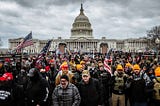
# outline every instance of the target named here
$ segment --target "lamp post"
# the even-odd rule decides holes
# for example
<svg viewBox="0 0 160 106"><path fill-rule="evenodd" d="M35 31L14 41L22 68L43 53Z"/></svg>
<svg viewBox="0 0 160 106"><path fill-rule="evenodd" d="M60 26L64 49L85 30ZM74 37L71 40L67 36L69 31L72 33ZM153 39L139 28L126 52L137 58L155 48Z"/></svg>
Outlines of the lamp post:
<svg viewBox="0 0 160 106"><path fill-rule="evenodd" d="M157 50L156 54L157 52L157 62L159 60L158 57L159 53L159 49L160 39L157 37L155 40Z"/></svg>

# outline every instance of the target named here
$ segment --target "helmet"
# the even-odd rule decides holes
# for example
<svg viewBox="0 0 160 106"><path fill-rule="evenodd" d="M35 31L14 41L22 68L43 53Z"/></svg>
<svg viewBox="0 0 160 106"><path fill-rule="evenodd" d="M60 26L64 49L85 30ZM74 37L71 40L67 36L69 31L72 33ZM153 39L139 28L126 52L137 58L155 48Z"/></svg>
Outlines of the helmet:
<svg viewBox="0 0 160 106"><path fill-rule="evenodd" d="M129 62L127 63L126 63L125 67L132 67L132 66Z"/></svg>
<svg viewBox="0 0 160 106"><path fill-rule="evenodd" d="M159 76L160 78L160 67L157 67L155 70L155 76L158 77Z"/></svg>
<svg viewBox="0 0 160 106"><path fill-rule="evenodd" d="M118 64L116 70L122 70L123 72L123 68L121 64Z"/></svg>
<svg viewBox="0 0 160 106"><path fill-rule="evenodd" d="M82 66L81 64L77 64L76 66L77 70L79 70L83 67Z"/></svg>
<svg viewBox="0 0 160 106"><path fill-rule="evenodd" d="M133 67L133 70L140 70L140 66L137 64L136 63Z"/></svg>

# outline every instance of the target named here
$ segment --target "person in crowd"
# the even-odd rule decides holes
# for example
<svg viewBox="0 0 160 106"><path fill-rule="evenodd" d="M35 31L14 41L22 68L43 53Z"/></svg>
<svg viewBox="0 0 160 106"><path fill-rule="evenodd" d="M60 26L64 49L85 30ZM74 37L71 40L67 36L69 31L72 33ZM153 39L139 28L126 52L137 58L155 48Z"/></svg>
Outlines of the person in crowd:
<svg viewBox="0 0 160 106"><path fill-rule="evenodd" d="M133 68L132 63L131 65L128 61L125 65L124 71L127 75L131 76L129 75L132 75L132 69L133 71L132 66Z"/></svg>
<svg viewBox="0 0 160 106"><path fill-rule="evenodd" d="M86 63L83 59L80 63L82 66L83 70L87 69Z"/></svg>
<svg viewBox="0 0 160 106"><path fill-rule="evenodd" d="M117 106L118 103L119 105L120 106L125 106L125 95L126 85L125 85L127 80L127 76L124 72L124 70L121 64L118 64L116 68L116 72L115 70L114 74L111 79L112 96L112 106Z"/></svg>
<svg viewBox="0 0 160 106"><path fill-rule="evenodd" d="M16 76L17 76L15 80L15 82L25 90L27 86L28 80L29 80L27 74L26 69L27 68L23 67L22 68L20 71Z"/></svg>
<svg viewBox="0 0 160 106"><path fill-rule="evenodd" d="M55 80L55 84L56 86L60 84L60 77L63 75L67 75L69 78L69 80L72 84L73 82L73 73L69 70L69 66L68 66L67 62L63 62L60 68L61 68L61 69L58 73Z"/></svg>
<svg viewBox="0 0 160 106"><path fill-rule="evenodd" d="M102 101L103 103L102 98L103 98L102 93L102 87L100 83L97 79L91 78L90 74L88 70L83 70L82 75L82 81L78 84L78 88L80 93L81 98L81 102L80 106L98 106L102 105Z"/></svg>
<svg viewBox="0 0 160 106"><path fill-rule="evenodd" d="M137 64L136 63L133 67L133 73L131 83L131 87L130 85L131 91L131 102L133 106L147 106L147 96L146 87L150 84L151 80L150 79L146 73L142 72L140 66Z"/></svg>
<svg viewBox="0 0 160 106"><path fill-rule="evenodd" d="M5 73L4 64L0 59L0 76L1 76Z"/></svg>
<svg viewBox="0 0 160 106"><path fill-rule="evenodd" d="M128 77L126 84L127 82L128 87L126 87L125 94L125 106L129 106L127 105L130 104L130 106L132 106L130 103L131 98L130 91L130 80ZM131 65L128 61L125 65L124 71L126 75L127 74L129 76L131 76L133 72L133 68L132 63Z"/></svg>
<svg viewBox="0 0 160 106"><path fill-rule="evenodd" d="M26 105L24 103L24 92L22 88L20 87L15 83L14 83L13 79L14 81L12 73L7 72L3 74L0 78L0 106L22 106Z"/></svg>
<svg viewBox="0 0 160 106"><path fill-rule="evenodd" d="M56 60L52 59L49 61L49 65L50 71L48 73L50 82L50 86L53 91L55 87L55 80L58 73L58 69L56 68L55 61Z"/></svg>
<svg viewBox="0 0 160 106"><path fill-rule="evenodd" d="M104 64L103 63L99 63L98 65L98 69L99 68L97 73L98 75L98 79L101 84L102 84L103 96L103 102L104 106L109 106L110 102L109 104L110 92L110 86L111 74L107 71L104 69Z"/></svg>
<svg viewBox="0 0 160 106"><path fill-rule="evenodd" d="M48 82L42 77L38 69L34 68L31 68L29 71L28 76L30 80L28 83L26 90L26 94L25 92L27 101L27 106L46 106L48 105L48 101L46 100L48 100L49 88Z"/></svg>
<svg viewBox="0 0 160 106"><path fill-rule="evenodd" d="M73 84L69 82L69 77L66 75L62 75L60 78L60 84L57 86L56 87L53 92L52 97L53 101L53 105L51 106L79 106L81 99L79 92L76 86Z"/></svg>
<svg viewBox="0 0 160 106"><path fill-rule="evenodd" d="M95 63L93 62L92 61L91 66L89 70L90 74L92 78L97 78L98 80L98 76L97 71L98 71Z"/></svg>
<svg viewBox="0 0 160 106"><path fill-rule="evenodd" d="M73 73L76 69L76 64L74 58L75 57L71 57L70 62L69 61L70 68L72 71Z"/></svg>
<svg viewBox="0 0 160 106"><path fill-rule="evenodd" d="M76 71L72 74L74 74L74 83L77 87L77 84L81 81L82 77L82 74L83 68L81 64L77 64L76 67Z"/></svg>
<svg viewBox="0 0 160 106"><path fill-rule="evenodd" d="M155 77L156 77L154 81L155 82L154 87L154 92L153 96L154 102L154 106L160 106L160 69L158 66L155 70Z"/></svg>
<svg viewBox="0 0 160 106"><path fill-rule="evenodd" d="M142 70L141 70L143 74L146 73L147 74L149 70L148 71L147 66L143 65L145 66L142 66Z"/></svg>

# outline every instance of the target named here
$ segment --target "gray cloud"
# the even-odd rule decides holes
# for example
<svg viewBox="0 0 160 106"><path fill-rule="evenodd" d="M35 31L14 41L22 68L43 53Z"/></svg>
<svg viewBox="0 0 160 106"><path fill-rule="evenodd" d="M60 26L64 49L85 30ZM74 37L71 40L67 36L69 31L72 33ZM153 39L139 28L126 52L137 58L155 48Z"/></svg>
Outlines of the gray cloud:
<svg viewBox="0 0 160 106"><path fill-rule="evenodd" d="M13 1L22 6L28 8L33 8L42 7L46 7L47 9L47 7L52 5L55 6L55 5L58 6L65 6L70 4L75 5L73 4L77 4L81 2L81 0L2 0L5 1L11 1L9 2Z"/></svg>
<svg viewBox="0 0 160 106"><path fill-rule="evenodd" d="M70 32L73 23L76 16L78 16L80 7L81 0L1 0L0 3L0 36L2 39L22 37L26 36L30 31L33 31L33 38L45 39L56 38L60 36L64 38L69 38L71 33ZM160 17L160 4L159 0L82 0L84 4L84 11L86 15L89 19L92 25L94 37L97 38L104 36L106 36L106 38L121 39L133 37L139 37L146 36L146 30L148 30L154 26L159 25ZM6 47L6 44L2 46Z"/></svg>

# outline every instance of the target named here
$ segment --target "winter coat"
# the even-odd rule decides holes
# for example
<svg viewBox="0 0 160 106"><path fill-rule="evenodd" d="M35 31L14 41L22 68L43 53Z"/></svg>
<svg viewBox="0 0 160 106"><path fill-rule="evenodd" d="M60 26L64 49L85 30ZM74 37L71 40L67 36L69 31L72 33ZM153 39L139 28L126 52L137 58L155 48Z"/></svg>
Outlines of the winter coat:
<svg viewBox="0 0 160 106"><path fill-rule="evenodd" d="M44 78L40 77L35 81L31 81L28 83L26 91L27 103L28 106L36 106L34 105L39 104L41 106L46 106L47 98L48 100L49 91L49 87L48 83Z"/></svg>
<svg viewBox="0 0 160 106"><path fill-rule="evenodd" d="M63 89L60 83L55 89L52 96L53 100L53 106L79 106L81 98L79 92L77 88L74 84L69 83L67 87L68 88Z"/></svg>
<svg viewBox="0 0 160 106"><path fill-rule="evenodd" d="M23 106L24 104L24 99L23 88L22 88L19 86L15 84L14 85L12 81L11 83L9 82L10 83L6 82L0 82L0 106Z"/></svg>
<svg viewBox="0 0 160 106"><path fill-rule="evenodd" d="M81 96L81 102L80 106L94 106L101 105L102 103L102 89L101 85L97 79L90 78L89 82L90 83L86 84L82 81L78 84L78 88Z"/></svg>

